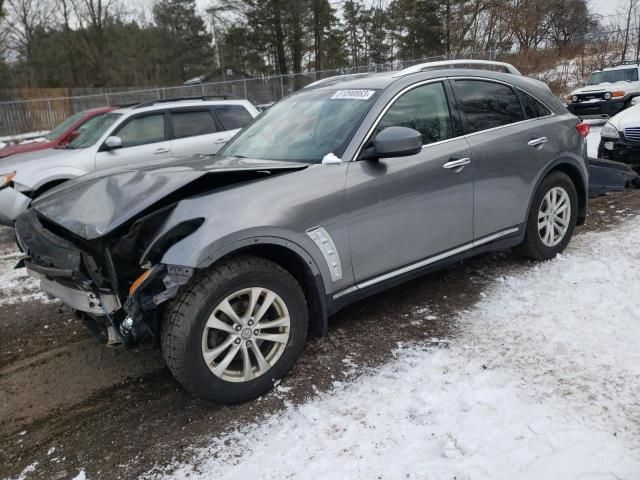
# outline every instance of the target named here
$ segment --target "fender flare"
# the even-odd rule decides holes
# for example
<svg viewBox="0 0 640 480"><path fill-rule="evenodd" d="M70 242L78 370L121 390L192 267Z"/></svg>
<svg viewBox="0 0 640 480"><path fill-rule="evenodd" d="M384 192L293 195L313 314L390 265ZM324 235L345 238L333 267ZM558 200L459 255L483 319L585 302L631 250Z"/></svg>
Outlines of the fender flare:
<svg viewBox="0 0 640 480"><path fill-rule="evenodd" d="M57 168L54 168L43 170L35 177L32 176L28 183L22 182L19 173L16 177L15 182L28 188L34 191L49 183L61 180L68 180L90 173L80 169L71 167L61 167Z"/></svg>
<svg viewBox="0 0 640 480"><path fill-rule="evenodd" d="M529 217L531 210L534 196L543 180L552 170L565 166L571 169L581 179L582 185L576 185L577 189L579 206L578 211L578 225L583 225L586 218L588 203L588 172L586 177L579 165L578 161L569 157L560 157L547 166L539 176L536 181L535 188L534 188L530 197L527 209L527 214L525 218L525 224ZM580 203L582 202L583 204L582 209Z"/></svg>
<svg viewBox="0 0 640 480"><path fill-rule="evenodd" d="M208 268L223 257L245 251L250 254L252 249L263 247L277 247L286 250L297 259L300 264L304 264L306 272L303 288L307 294L307 300L309 304L310 318L310 333L317 337L324 337L328 331L328 321L329 311L327 297L327 291L324 281L323 271L317 261L307 250L297 242L282 237L266 235L257 235L236 240L212 251L197 264L195 268L201 269ZM172 263L163 257L160 263Z"/></svg>

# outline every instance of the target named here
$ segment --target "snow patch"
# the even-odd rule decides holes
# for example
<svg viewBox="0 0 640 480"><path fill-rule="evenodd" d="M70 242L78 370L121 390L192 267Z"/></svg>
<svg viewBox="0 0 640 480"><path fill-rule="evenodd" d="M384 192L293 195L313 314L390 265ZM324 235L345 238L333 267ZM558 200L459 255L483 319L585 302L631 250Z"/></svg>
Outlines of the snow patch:
<svg viewBox="0 0 640 480"><path fill-rule="evenodd" d="M22 255L12 243L8 248L5 244L0 250L0 306L35 301L43 303L49 303L55 301L49 298L45 293L40 290L38 281L29 276L24 268L15 270L15 266ZM13 238L3 230L1 235Z"/></svg>
<svg viewBox="0 0 640 480"><path fill-rule="evenodd" d="M597 125L591 124L589 136L588 134L587 139L587 143L588 155L591 157L598 158L598 150L601 137L600 134L602 127L601 125Z"/></svg>
<svg viewBox="0 0 640 480"><path fill-rule="evenodd" d="M493 283L483 299L470 311L459 313L460 337L449 339L447 348L422 344L398 348L396 360L350 382L334 382L334 389L310 401L212 439L209 447L197 450L194 462L175 465L163 473L158 468L148 473L145 478L209 479L283 478L348 479L393 478L536 480L544 478L581 479L637 479L640 469L640 323L635 293L640 280L637 237L640 232L640 217L615 231L578 236L564 255Z"/></svg>

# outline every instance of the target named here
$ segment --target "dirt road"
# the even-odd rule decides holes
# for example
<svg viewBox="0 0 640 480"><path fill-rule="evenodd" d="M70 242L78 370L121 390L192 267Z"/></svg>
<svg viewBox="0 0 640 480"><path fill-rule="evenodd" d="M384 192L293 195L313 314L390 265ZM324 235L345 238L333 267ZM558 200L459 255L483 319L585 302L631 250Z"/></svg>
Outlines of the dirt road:
<svg viewBox="0 0 640 480"><path fill-rule="evenodd" d="M114 350L98 345L66 308L39 295L36 286L20 273L10 273L9 266L15 259L10 231L0 233L0 267L4 273L0 289L0 478L10 477L59 479L72 478L83 468L89 478L132 478L154 466L188 455L185 447L206 443L206 437L275 411L288 402L299 402L331 387L333 383L385 362L400 342L435 341L456 336L456 313L473 305L480 297L486 284L505 272L510 272L528 265L507 252L483 256L409 283L349 307L331 319L329 337L311 341L293 372L271 393L256 401L233 407L222 407L193 399L182 390L163 366L159 352ZM640 191L629 191L592 200L588 225L577 232L607 229L640 211Z"/></svg>

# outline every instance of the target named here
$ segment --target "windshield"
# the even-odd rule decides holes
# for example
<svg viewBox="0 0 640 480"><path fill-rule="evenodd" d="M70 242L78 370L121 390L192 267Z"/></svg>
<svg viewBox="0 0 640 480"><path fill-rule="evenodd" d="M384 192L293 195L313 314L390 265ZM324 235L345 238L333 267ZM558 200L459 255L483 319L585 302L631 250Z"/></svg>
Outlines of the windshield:
<svg viewBox="0 0 640 480"><path fill-rule="evenodd" d="M370 89L326 90L316 90L302 91L276 104L264 112L252 123L239 133L219 154L222 158L235 157L243 157L255 159L320 163L325 155L331 153L340 157L363 117L377 98L379 91Z"/></svg>
<svg viewBox="0 0 640 480"><path fill-rule="evenodd" d="M625 69L596 72L592 73L586 85L598 85L604 83L613 83L627 81L638 81L638 68L632 68L630 69Z"/></svg>
<svg viewBox="0 0 640 480"><path fill-rule="evenodd" d="M96 116L86 122L83 126L82 131L78 137L68 144L66 148L73 149L87 148L95 144L103 135L107 130L121 115L116 113L107 113L107 114Z"/></svg>
<svg viewBox="0 0 640 480"><path fill-rule="evenodd" d="M73 115L65 120L50 131L43 137L50 141L55 140L61 136L69 130L71 126L81 119L85 114L85 112L80 112Z"/></svg>

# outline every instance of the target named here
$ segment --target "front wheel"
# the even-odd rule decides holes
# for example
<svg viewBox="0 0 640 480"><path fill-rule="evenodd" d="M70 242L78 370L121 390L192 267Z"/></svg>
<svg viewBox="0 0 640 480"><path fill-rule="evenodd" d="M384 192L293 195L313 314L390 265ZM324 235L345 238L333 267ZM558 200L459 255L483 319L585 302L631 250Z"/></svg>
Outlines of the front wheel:
<svg viewBox="0 0 640 480"><path fill-rule="evenodd" d="M545 177L534 196L527 221L524 241L519 248L520 253L527 258L534 260L547 260L553 258L564 250L570 241L574 231L577 219L578 203L576 189L570 177L559 171L554 171Z"/></svg>
<svg viewBox="0 0 640 480"><path fill-rule="evenodd" d="M272 388L274 381L287 374L301 353L306 339L308 320L308 312L304 294L297 281L285 270L278 265L265 259L246 256L228 260L197 277L187 290L171 304L164 318L162 340L163 353L168 366L178 381L195 396L225 404L234 404L255 398Z"/></svg>

